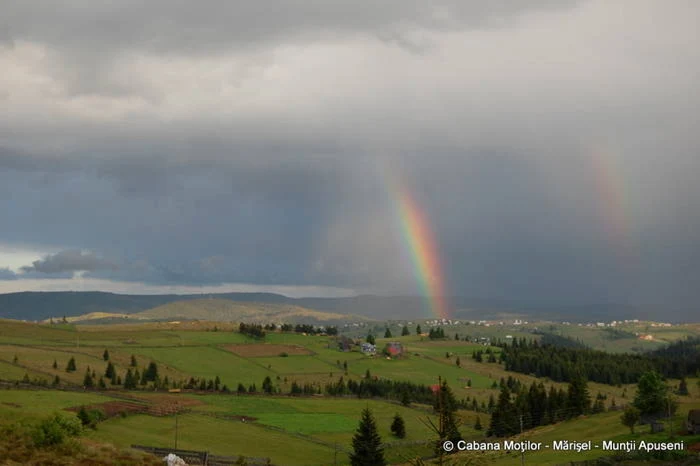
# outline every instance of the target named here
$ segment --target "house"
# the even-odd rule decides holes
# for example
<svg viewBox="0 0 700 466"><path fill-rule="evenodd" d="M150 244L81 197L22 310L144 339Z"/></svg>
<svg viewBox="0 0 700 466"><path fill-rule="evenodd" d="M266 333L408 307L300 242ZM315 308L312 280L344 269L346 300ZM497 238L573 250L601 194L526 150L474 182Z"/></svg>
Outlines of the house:
<svg viewBox="0 0 700 466"><path fill-rule="evenodd" d="M364 342L361 345L361 351L366 354L375 354L376 352L376 346L372 344Z"/></svg>
<svg viewBox="0 0 700 466"><path fill-rule="evenodd" d="M700 409L693 409L689 411L687 421L687 427L688 433L695 435L700 434Z"/></svg>
<svg viewBox="0 0 700 466"><path fill-rule="evenodd" d="M385 345L384 352L387 356L393 357L391 358L400 357L403 353L403 345L399 342L390 342Z"/></svg>

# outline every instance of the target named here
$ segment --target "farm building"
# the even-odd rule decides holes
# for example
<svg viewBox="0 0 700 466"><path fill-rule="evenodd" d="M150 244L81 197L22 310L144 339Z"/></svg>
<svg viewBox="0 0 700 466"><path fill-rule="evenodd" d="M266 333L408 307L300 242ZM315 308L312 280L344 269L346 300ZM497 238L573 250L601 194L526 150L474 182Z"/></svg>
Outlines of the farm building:
<svg viewBox="0 0 700 466"><path fill-rule="evenodd" d="M361 349L363 353L368 354L375 354L376 352L376 346L372 344L365 342L361 344Z"/></svg>
<svg viewBox="0 0 700 466"><path fill-rule="evenodd" d="M399 342L390 342L385 345L384 352L387 356L393 357L392 358L396 357L400 357L404 352L402 344Z"/></svg>

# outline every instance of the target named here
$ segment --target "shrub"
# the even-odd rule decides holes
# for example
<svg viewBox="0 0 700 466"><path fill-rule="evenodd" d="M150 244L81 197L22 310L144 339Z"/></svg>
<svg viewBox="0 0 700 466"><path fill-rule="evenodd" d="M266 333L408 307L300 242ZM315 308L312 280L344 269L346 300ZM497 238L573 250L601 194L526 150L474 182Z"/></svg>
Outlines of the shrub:
<svg viewBox="0 0 700 466"><path fill-rule="evenodd" d="M56 413L55 415L40 422L33 431L31 435L34 444L38 447L63 444L68 438L75 437L81 434L82 430L82 425L80 421L77 417L66 417Z"/></svg>
<svg viewBox="0 0 700 466"><path fill-rule="evenodd" d="M106 420L107 417L103 411L99 409L93 409L87 410L83 405L79 411L77 415L83 426L89 427L96 430L97 423Z"/></svg>

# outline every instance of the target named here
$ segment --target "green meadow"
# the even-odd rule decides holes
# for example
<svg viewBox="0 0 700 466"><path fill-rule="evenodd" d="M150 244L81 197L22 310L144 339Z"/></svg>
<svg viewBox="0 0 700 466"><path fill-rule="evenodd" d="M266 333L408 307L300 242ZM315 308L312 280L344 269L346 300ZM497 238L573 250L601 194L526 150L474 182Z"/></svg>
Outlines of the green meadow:
<svg viewBox="0 0 700 466"><path fill-rule="evenodd" d="M436 341L414 335L377 340L378 355L370 356L357 351L340 352L333 337L270 333L261 341L237 333L234 324L217 326L212 323L192 323L187 330L172 323L130 325L40 325L0 320L0 424L37 420L57 412L74 417L65 409L108 402L121 403L129 400L158 407L181 405L186 408L178 415L131 414L112 417L87 432L85 441L109 443L121 448L135 444L174 447L177 423L178 449L206 450L218 455L270 457L273 464L296 465L348 464L348 453L363 408L372 409L390 464L407 464L412 458L433 456L432 446L426 442L436 439L429 422L437 422L431 407L412 403L406 407L394 400L360 399L352 396L332 397L325 395L288 397L293 382L321 387L340 379L360 381L368 371L372 377L428 385L438 384L438 379L446 380L458 399L474 399L481 405L500 392L492 385L509 376L527 385L536 382L566 388L566 384L557 384L530 376L505 371L500 363L476 362L471 355L485 346L451 339ZM107 390L85 390L81 387L87 366L102 376L107 363L103 358L105 348L118 374L123 377L135 356L138 369L143 372L150 362L157 363L159 375L173 381L217 377L234 392L229 394L188 391L174 394L144 390L128 391L109 385ZM608 412L527 431L523 438L546 442L555 439L624 439L630 433L619 421L619 412ZM489 414L460 409L456 418L464 439L484 439L484 432L473 429L477 416L485 429L489 424ZM577 455L548 451L527 456L527 464L555 464L594 458L600 451ZM589 383L591 396L601 393L621 406L634 398L634 386L612 386ZM266 376L283 395L235 394L237 384L256 385L259 393ZM700 388L690 379L691 396L683 397L677 421L692 407L700 407ZM479 456L478 464L511 465L521 457L502 453ZM25 376L50 382L58 375L61 380L59 390L33 388L21 383ZM389 359L379 353L387 341L400 341L406 350L401 358ZM406 438L394 438L389 428L396 413L406 422ZM75 358L77 370L69 374L65 369L69 358ZM453 457L471 461L465 453Z"/></svg>

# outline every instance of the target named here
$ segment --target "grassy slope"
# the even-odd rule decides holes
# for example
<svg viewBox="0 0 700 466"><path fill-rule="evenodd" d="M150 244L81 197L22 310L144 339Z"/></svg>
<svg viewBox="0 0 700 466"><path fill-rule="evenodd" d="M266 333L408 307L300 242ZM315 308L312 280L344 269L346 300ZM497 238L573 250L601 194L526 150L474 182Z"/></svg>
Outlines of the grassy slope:
<svg viewBox="0 0 700 466"><path fill-rule="evenodd" d="M292 465L331 464L333 452L331 448L290 436L284 433L272 431L256 424L237 421L225 420L197 414L178 415L178 448L194 450L206 450L223 455L240 455L260 457L271 457L274 463ZM112 442L119 446L127 446L134 443L165 446L174 446L175 430L175 422L173 417L165 417L159 418L141 415L124 418L114 419L102 424L97 431L91 434L92 438Z"/></svg>
<svg viewBox="0 0 700 466"><path fill-rule="evenodd" d="M244 303L221 299L199 299L201 300L181 301L167 304L132 315L131 318L142 319L193 319L230 322L251 321L279 322L304 321L321 323L326 322L342 322L353 318L346 315L315 311L298 306L285 304L253 303ZM353 320L367 320L358 317Z"/></svg>
<svg viewBox="0 0 700 466"><path fill-rule="evenodd" d="M288 334L268 334L265 343L303 345L315 354L307 356L241 358L219 347L225 344L260 343L232 331L206 332L201 325L195 330L182 330L180 326L148 324L65 329L0 321L0 334L34 346L0 345L1 372L9 378L22 378L25 371L60 375L80 384L86 364L90 364L99 373L105 364L101 357L104 346L111 342L116 346L107 346L119 372L125 370L131 354L137 354L140 368L153 359L158 362L161 373L177 379L192 375L212 378L218 374L231 389L239 382L259 385L267 374L287 392L293 380L325 383L343 376L342 361L348 361L349 378L360 378L368 368L373 375L428 384L435 383L438 375L447 378L458 397L471 396L483 401L498 391L489 388L493 380L512 375L528 384L535 379L528 376L505 372L499 364L477 363L471 359L471 352L480 347L469 343L453 341L433 342L413 336L393 338L404 343L409 356L402 360L387 360L381 357L369 358L357 352L344 353L336 350L328 338ZM312 440L348 448L361 409L368 405L374 409L384 441L392 441L388 427L394 413L399 411L407 422L408 440L423 440L430 436L421 420L427 415L423 412L376 400L313 398L278 398L210 395L203 397L207 405L195 408L190 425L216 425L219 429L207 436L193 433L189 440L193 446L202 441L213 452L264 456L245 445L234 442L235 450L222 432L231 432L230 436L251 435L263 442L279 441L289 447L302 441L310 444L309 448L320 448L318 455L332 463L334 448L316 444ZM133 444L147 424L153 431L143 437L166 446L172 437L172 418L140 417L110 420L95 434L95 438L106 439L112 434L119 445ZM602 415L541 429L529 435L558 435L569 432L577 439L599 431L612 436L620 426L617 412ZM258 416L259 430L239 432L241 422L223 419L207 424L211 417L202 415L206 412ZM628 388L627 401L621 398L622 388L589 384L592 396L599 390L616 397L619 405L632 399L633 391ZM418 447L401 446L388 452L393 461L398 462L414 454L429 454ZM466 439L482 435L473 431L474 413L466 412L462 432ZM31 402L35 415L55 409L54 405L35 400ZM71 377L63 370L70 355L75 355L79 370ZM5 413L17 413L17 408L1 404L0 418ZM460 356L462 368L455 366L455 357L445 358L446 350ZM83 398L71 400L71 406L93 401ZM282 464L308 464L294 457ZM465 378L472 378L473 389L464 389ZM287 384L275 381L278 375L289 378ZM6 400L5 395L16 391L0 391L0 402ZM55 357L60 367L55 372L50 366ZM20 367L9 364L17 353ZM697 390L694 379L688 382L693 394ZM488 427L488 416L481 415L482 424ZM63 396L100 396L92 394L71 394ZM75 347L76 334L80 336L80 348ZM43 391L41 396L62 392ZM570 454L565 459L580 459ZM385 340L377 339L380 348ZM280 438L265 433L286 436ZM276 454L283 455L283 447Z"/></svg>
<svg viewBox="0 0 700 466"><path fill-rule="evenodd" d="M8 423L23 419L35 419L44 417L52 413L70 407L84 404L99 403L113 400L111 398L102 394L73 392L52 390L0 390L0 423Z"/></svg>
<svg viewBox="0 0 700 466"><path fill-rule="evenodd" d="M240 382L247 385L253 383L260 385L263 379L267 376L274 378L277 374L263 366L248 359L242 358L230 352L214 347L175 347L173 348L135 348L134 351L143 356L166 364L181 372L197 377L214 378L217 374L221 378L221 382L233 388Z"/></svg>

